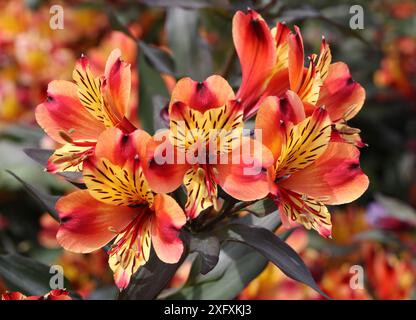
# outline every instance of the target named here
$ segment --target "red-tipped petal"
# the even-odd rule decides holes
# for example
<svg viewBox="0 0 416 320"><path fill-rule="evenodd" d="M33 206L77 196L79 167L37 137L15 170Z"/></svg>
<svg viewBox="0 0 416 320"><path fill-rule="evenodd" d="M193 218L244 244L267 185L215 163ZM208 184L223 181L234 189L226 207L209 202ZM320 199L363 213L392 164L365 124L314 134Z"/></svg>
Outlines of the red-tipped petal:
<svg viewBox="0 0 416 320"><path fill-rule="evenodd" d="M163 130L165 131L160 131L147 143L146 148L141 154L143 171L148 181L150 188L156 192L165 193L171 192L178 188L182 183L185 174L189 167L185 160L185 154L173 146L173 145L169 139L169 130Z"/></svg>
<svg viewBox="0 0 416 320"><path fill-rule="evenodd" d="M332 229L331 216L326 206L322 203L304 194L303 195L284 188L279 188L279 195L276 201L278 205L279 211L283 225L287 228L293 226L297 223L303 224L308 229L314 229L322 236L327 238L331 236Z"/></svg>
<svg viewBox="0 0 416 320"><path fill-rule="evenodd" d="M257 113L255 126L258 131L257 135L257 139L260 139L259 133L261 136L261 141L273 154L274 158L277 159L280 153L284 136L286 130L283 122L282 121L282 116L279 111L279 98L272 96L265 99Z"/></svg>
<svg viewBox="0 0 416 320"><path fill-rule="evenodd" d="M302 81L304 70L304 47L302 38L299 27L295 26L296 33L288 35L289 53L289 58L288 62L290 87L291 90L297 92L300 88Z"/></svg>
<svg viewBox="0 0 416 320"><path fill-rule="evenodd" d="M120 232L134 218L137 213L134 209L127 207L118 207L100 202L92 197L87 190L80 190L72 193L59 199L56 206L61 222L57 235L58 243L66 249L73 252L86 253L94 251L104 246L117 235L115 232Z"/></svg>
<svg viewBox="0 0 416 320"><path fill-rule="evenodd" d="M186 217L182 209L172 197L164 194L158 194L155 198L154 206L155 216L152 220L152 243L158 257L165 263L174 263L178 262L183 252L184 247L182 241L179 237L179 231L186 222Z"/></svg>
<svg viewBox="0 0 416 320"><path fill-rule="evenodd" d="M279 98L274 96L268 97L264 100L256 116L256 129L261 130L262 143L273 152L275 160L279 156L287 124L289 122L296 124L305 119L305 114L302 102L296 94L291 91L287 91L283 97Z"/></svg>
<svg viewBox="0 0 416 320"><path fill-rule="evenodd" d="M245 109L245 113L251 113L250 111L254 106L266 87L267 81L271 75L276 59L276 50L274 41L270 30L267 24L261 16L255 11L249 10L246 14L238 10L233 19L233 38L236 50L240 61L242 72L242 80L240 88L237 94L237 98L241 99Z"/></svg>
<svg viewBox="0 0 416 320"><path fill-rule="evenodd" d="M234 149L228 159L228 163L223 163L216 166L217 171L216 178L218 183L228 194L237 199L244 201L250 201L263 198L269 193L270 189L267 174L267 170L274 162L272 152L258 141L245 137L240 146Z"/></svg>
<svg viewBox="0 0 416 320"><path fill-rule="evenodd" d="M341 62L337 62L329 66L328 75L322 85L317 103L318 106L325 106L329 114L332 121L336 122L340 120L348 120L354 117L359 112L365 101L365 90L361 85L353 80L350 73L347 65Z"/></svg>
<svg viewBox="0 0 416 320"><path fill-rule="evenodd" d="M287 179L282 181L280 185L287 189L300 193L306 194L327 204L341 204L353 201L362 195L368 187L369 183L368 177L362 171L359 164L359 150L354 146L347 143L331 142L323 155L311 165L295 173Z"/></svg>
<svg viewBox="0 0 416 320"><path fill-rule="evenodd" d="M114 128L109 128L102 133L99 137L96 145L95 154L97 158L104 158L110 161L111 163L120 167L124 167L128 162L132 163L138 156L141 161L141 156L147 144L151 138L149 134L142 130L138 129L129 134L123 133L120 129Z"/></svg>
<svg viewBox="0 0 416 320"><path fill-rule="evenodd" d="M194 81L190 78L183 78L178 81L172 93L170 106L177 102L181 102L193 109L200 111L202 113L210 109L217 108L225 105L230 100L234 99L234 92L226 80L220 76L214 75L201 82Z"/></svg>
<svg viewBox="0 0 416 320"><path fill-rule="evenodd" d="M62 138L61 132L63 132L73 140L84 140L95 141L101 132L105 129L104 125L93 117L82 105L79 100L77 93L77 88L75 84L67 81L53 81L49 83L47 91L48 96L47 101L37 106L35 113L36 119L39 125L44 129L46 133L58 143L65 144L67 141Z"/></svg>
<svg viewBox="0 0 416 320"><path fill-rule="evenodd" d="M125 62L121 59L121 51L118 49L114 49L111 53L107 60L105 68L106 89L108 90L108 97L113 108L115 108L119 114L123 116L129 114L129 102L131 87L131 71L129 63Z"/></svg>

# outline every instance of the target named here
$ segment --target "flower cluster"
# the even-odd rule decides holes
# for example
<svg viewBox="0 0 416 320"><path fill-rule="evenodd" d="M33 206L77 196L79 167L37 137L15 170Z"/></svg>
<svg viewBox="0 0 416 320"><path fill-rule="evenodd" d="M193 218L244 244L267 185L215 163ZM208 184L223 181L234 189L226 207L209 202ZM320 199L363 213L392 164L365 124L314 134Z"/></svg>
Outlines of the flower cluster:
<svg viewBox="0 0 416 320"><path fill-rule="evenodd" d="M164 263L177 263L185 250L179 234L183 226L206 214L216 215L230 196L237 201L250 202L269 197L277 204L283 224L288 227L297 222L325 237L331 237L331 218L326 205L352 202L368 188L368 177L360 170L358 148L363 146L358 130L345 124L362 108L365 97L364 89L352 79L347 66L342 63L332 63L329 46L323 38L320 54L310 54L308 65L304 65L304 49L300 29L291 30L281 22L271 30L259 14L250 10L246 13L237 12L233 20L233 39L242 68L242 83L236 94L223 76L214 75L200 82L185 77L178 81L172 92L168 110L169 127L152 135L136 127L130 111L131 72L130 65L121 59L121 51L116 49L109 55L103 76L93 75L86 55L79 59L73 72L73 82L60 80L49 83L47 100L36 108L36 120L51 138L61 145L50 158L46 169L50 172L81 172L86 187L61 198L56 206L60 219L57 241L67 250L85 253L104 247L110 242L109 261L118 288L126 289L132 275L149 260L151 248ZM172 192L181 187L186 191L187 201L182 208ZM255 115L255 131L245 135L244 125Z"/></svg>
<svg viewBox="0 0 416 320"><path fill-rule="evenodd" d="M69 292L63 289L56 289L52 290L43 296L27 296L19 292L7 292L1 295L1 300L71 300L73 299L69 296Z"/></svg>
<svg viewBox="0 0 416 320"><path fill-rule="evenodd" d="M72 49L77 46L77 42L82 33L85 41L95 38L97 33L108 25L105 15L96 10L86 9L75 9L69 8L65 9L65 28L57 32L49 27L49 21L50 17L49 6L42 6L37 10L31 10L27 8L25 1L17 0L15 1L3 1L0 5L0 102L1 106L0 113L0 128L16 121L27 123L33 122L33 102L41 99L45 86L51 80L51 75L66 77L71 74L68 65L72 65L75 57Z"/></svg>

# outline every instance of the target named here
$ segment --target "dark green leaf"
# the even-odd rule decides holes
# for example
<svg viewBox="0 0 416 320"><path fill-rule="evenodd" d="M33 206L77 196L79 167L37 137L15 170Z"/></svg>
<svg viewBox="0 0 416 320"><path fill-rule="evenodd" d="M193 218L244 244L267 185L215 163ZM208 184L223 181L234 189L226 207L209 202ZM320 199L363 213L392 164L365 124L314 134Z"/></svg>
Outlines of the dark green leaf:
<svg viewBox="0 0 416 320"><path fill-rule="evenodd" d="M25 148L27 149L23 149L24 153L32 159L39 163L40 164L44 167L46 167L48 160L53 153L55 151L46 149L30 148Z"/></svg>
<svg viewBox="0 0 416 320"><path fill-rule="evenodd" d="M213 236L203 235L193 235L189 234L188 242L189 252L191 253L196 252L198 253L197 260L198 258L197 265L198 273L205 274L209 272L215 267L218 262L220 250L220 243L217 237Z"/></svg>
<svg viewBox="0 0 416 320"><path fill-rule="evenodd" d="M263 217L269 214L277 211L277 209L276 205L271 199L267 198L266 199L260 200L249 206L245 207L242 211L247 211L257 216L258 217Z"/></svg>
<svg viewBox="0 0 416 320"><path fill-rule="evenodd" d="M169 74L175 76L175 64L171 56L166 52L160 49L150 45L147 45L144 41L138 40L139 49L140 48L152 67L159 72Z"/></svg>
<svg viewBox="0 0 416 320"><path fill-rule="evenodd" d="M172 278L183 261L185 254L177 264L167 264L159 260L153 249L150 255L149 261L142 267L139 270L132 278L128 287L119 294L119 299L124 300L150 300L156 298L159 293L164 289Z"/></svg>
<svg viewBox="0 0 416 320"><path fill-rule="evenodd" d="M26 155L37 162L43 166L41 167L46 167L49 157L53 154L53 150L33 148L27 148L23 150ZM85 186L82 182L82 173L80 172L60 172L56 174L63 177L77 187L83 189L85 188Z"/></svg>
<svg viewBox="0 0 416 320"><path fill-rule="evenodd" d="M205 275L195 274L189 278L185 286L177 291L164 293L163 298L170 299L234 299L247 285L251 281L262 272L267 265L268 260L260 254L248 246L238 243L227 242L221 249L218 262L214 269ZM246 217L237 219L241 223L255 224L274 231L280 223L278 213L275 213L263 218L257 218L251 215L247 215Z"/></svg>
<svg viewBox="0 0 416 320"><path fill-rule="evenodd" d="M12 253L10 254L0 255L0 276L5 282L9 290L19 291L26 295L44 295L50 291L51 289L49 284L51 276L54 276L50 272L50 267L34 260L17 254ZM68 281L64 278L64 287L70 291L70 286Z"/></svg>
<svg viewBox="0 0 416 320"><path fill-rule="evenodd" d="M130 21L125 21L130 19L126 18L128 17L123 17L119 11L115 10L111 6L107 6L106 5L105 10L107 14L109 22L113 30L121 31L122 32L134 40L135 40L135 38L131 33L127 26L128 25Z"/></svg>
<svg viewBox="0 0 416 320"><path fill-rule="evenodd" d="M168 98L169 95L164 82L159 73L149 65L145 58L145 54L141 51L138 56L138 72L140 80L139 91L139 117L142 128L152 135L155 130L154 123L154 119L160 115L154 111L153 100L155 96L162 96Z"/></svg>
<svg viewBox="0 0 416 320"><path fill-rule="evenodd" d="M114 285L110 285L108 286L102 287L95 290L88 296L88 300L113 300L117 297L118 291L119 293L118 288Z"/></svg>
<svg viewBox="0 0 416 320"><path fill-rule="evenodd" d="M303 283L309 286L325 297L327 297L322 291L316 283L306 265L294 250L271 231L263 228L241 224L233 224L228 227L229 236L228 241L234 241L243 243L255 249L281 269L284 274L293 279Z"/></svg>
<svg viewBox="0 0 416 320"><path fill-rule="evenodd" d="M5 170L14 177L22 184L24 188L35 200L39 202L39 204L43 206L43 207L51 216L57 220L59 220L59 216L56 210L55 209L55 205L57 201L60 197L47 194L44 193L40 191L35 187L30 184L25 182L12 172L8 170Z"/></svg>

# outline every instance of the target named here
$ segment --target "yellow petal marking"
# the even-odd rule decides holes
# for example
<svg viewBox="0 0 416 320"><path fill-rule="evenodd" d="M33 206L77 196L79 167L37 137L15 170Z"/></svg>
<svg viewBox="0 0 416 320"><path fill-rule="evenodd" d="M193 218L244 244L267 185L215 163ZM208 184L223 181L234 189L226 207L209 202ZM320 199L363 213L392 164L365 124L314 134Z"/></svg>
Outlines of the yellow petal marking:
<svg viewBox="0 0 416 320"><path fill-rule="evenodd" d="M88 65L85 69L80 64L76 66L73 72L73 79L78 87L78 96L82 104L95 118L103 123L107 127L115 127L120 121L119 117L113 112L105 100L101 89L102 87L102 80L98 77L94 78Z"/></svg>
<svg viewBox="0 0 416 320"><path fill-rule="evenodd" d="M94 166L85 166L83 174L85 182L91 195L98 200L108 204L133 206L143 204L148 204L150 207L153 203L154 195L149 186L140 167L136 170L133 170L127 167L122 168L103 158L104 159L97 159Z"/></svg>
<svg viewBox="0 0 416 320"><path fill-rule="evenodd" d="M285 135L281 153L275 166L275 175L277 179L291 174L308 166L321 156L326 149L330 139L331 133L331 126L329 117L325 111L319 109L311 116L296 125L289 126Z"/></svg>
<svg viewBox="0 0 416 320"><path fill-rule="evenodd" d="M197 144L208 145L210 142L217 154L227 153L237 146L242 135L243 123L243 110L236 104L228 104L224 106L208 110L204 113L185 107L182 111L180 118L170 120L170 139L173 144L183 150L187 151Z"/></svg>
<svg viewBox="0 0 416 320"><path fill-rule="evenodd" d="M122 277L126 277L128 282L132 274L133 274L143 265L149 260L151 245L151 216L143 216L147 213L146 209L142 214L135 219L128 227L117 236L109 252L109 263L110 267L114 273L117 284Z"/></svg>
<svg viewBox="0 0 416 320"><path fill-rule="evenodd" d="M308 229L314 229L327 238L331 233L331 226L332 226L330 214L326 206L322 203L306 195L302 195L292 191L281 189L280 208L282 213L286 215L290 222L296 222L302 224Z"/></svg>
<svg viewBox="0 0 416 320"><path fill-rule="evenodd" d="M92 148L89 146L85 147L83 146L78 146L68 143L55 150L53 154L49 159L48 167L48 171L55 172L81 172L83 168L83 162L86 158L92 151Z"/></svg>
<svg viewBox="0 0 416 320"><path fill-rule="evenodd" d="M332 56L331 51L328 44L323 40L320 53L317 64L317 70L319 70L320 76L322 82L325 80L328 74L329 66L330 65L332 60Z"/></svg>
<svg viewBox="0 0 416 320"><path fill-rule="evenodd" d="M217 184L213 181L212 176L208 173L202 168L190 168L186 173L184 179L184 184L186 188L188 197L185 207L186 212L188 216L192 218L196 218L202 211L212 206L216 207L217 189Z"/></svg>
<svg viewBox="0 0 416 320"><path fill-rule="evenodd" d="M318 100L319 96L320 89L322 85L320 70L315 66L314 60L316 59L316 55L312 55L310 63L307 71L303 78L302 83L297 93L303 102L306 102L315 105Z"/></svg>

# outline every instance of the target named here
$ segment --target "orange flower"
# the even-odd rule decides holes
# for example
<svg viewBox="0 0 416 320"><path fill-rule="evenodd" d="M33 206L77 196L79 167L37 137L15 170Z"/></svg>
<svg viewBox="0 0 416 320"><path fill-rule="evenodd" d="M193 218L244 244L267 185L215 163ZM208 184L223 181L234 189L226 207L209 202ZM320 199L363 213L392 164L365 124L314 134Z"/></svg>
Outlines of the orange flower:
<svg viewBox="0 0 416 320"><path fill-rule="evenodd" d="M62 80L49 82L47 101L39 105L36 109L36 118L38 123L53 140L64 145L55 151L49 160L46 170L50 172L69 171L82 171L82 161L92 153L98 137L107 127L118 127L127 133L132 132L135 128L125 116L128 114L131 79L130 65L122 61L120 50L114 49L108 58L104 77L94 77L90 71L88 59L84 56L79 59L73 73L74 83Z"/></svg>
<svg viewBox="0 0 416 320"><path fill-rule="evenodd" d="M364 248L366 270L367 272L369 284L376 298L385 300L404 299L410 299L416 283L415 272L416 270L411 255L404 253L398 256L385 250L379 246L371 245Z"/></svg>
<svg viewBox="0 0 416 320"><path fill-rule="evenodd" d="M263 144L272 151L274 158L274 165L268 169L272 198L276 201L284 225L288 226L295 222L303 224L308 229L312 228L318 231L323 237L330 237L332 224L326 204L340 204L350 202L358 198L368 188L368 178L359 167L359 151L354 145L342 142L331 141L331 123L329 112L322 108L315 109L311 116L306 117L302 102L294 92L288 91L282 98L268 97L263 102L256 117L256 128L261 130Z"/></svg>
<svg viewBox="0 0 416 320"><path fill-rule="evenodd" d="M331 121L336 124L336 130L332 133L342 139L360 146L364 145L358 135L360 130L348 127L345 123L359 112L365 100L365 92L361 85L352 80L348 67L342 62L331 64L331 53L328 45L323 37L319 56L315 54L309 55L309 67L304 67L304 49L302 37L299 28L295 26L295 34L291 32L285 24L279 23L271 31L261 15L249 9L247 13L237 12L233 19L233 37L236 50L240 60L242 72L242 82L236 98L241 99L244 110L244 117L249 118L255 114L266 97L271 96L283 96L288 89L295 92L302 100L306 115L310 116L317 107L325 106Z"/></svg>
<svg viewBox="0 0 416 320"><path fill-rule="evenodd" d="M243 112L242 105L236 100L232 89L225 79L214 75L201 82L196 82L189 78L184 78L179 81L173 91L169 108L170 124L170 131L160 133L155 137L154 144L153 159L148 169L149 175L149 182L156 191L169 192L175 189L183 182L186 188L188 196L186 207L186 212L189 217L194 218L198 216L200 212L212 206L217 209L217 185L221 186L227 193L239 200L248 201L263 198L268 194L268 184L265 169L272 164L272 158L270 152L257 141L242 135L243 129ZM174 150L174 164L158 164L157 159L170 147ZM166 139L164 143L158 143L162 138ZM184 159L181 163L178 158Z"/></svg>
<svg viewBox="0 0 416 320"><path fill-rule="evenodd" d="M73 299L69 296L69 292L65 290L61 289L54 289L56 290L52 290L47 294L43 296L27 296L19 292L7 292L1 295L1 300L71 300Z"/></svg>
<svg viewBox="0 0 416 320"><path fill-rule="evenodd" d="M352 288L350 283L352 275L350 271L351 265L350 263L344 263L339 266L337 266L325 271L321 280L320 281L320 285L323 291L328 294L331 298L339 300L367 300L371 299L371 297L365 288Z"/></svg>
<svg viewBox="0 0 416 320"><path fill-rule="evenodd" d="M56 206L60 216L61 223L57 236L58 242L66 249L74 252L85 253L91 252L103 247L114 239L109 254L109 264L114 273L115 282L120 289L126 288L133 273L149 259L150 250L152 245L158 257L166 263L176 263L181 257L183 250L183 245L178 236L179 231L186 221L183 211L173 198L164 194L155 194L150 188L142 168L144 161L144 148L151 137L141 129L127 134L116 128L110 128L103 132L98 139L94 156L90 156L84 163L83 176L88 189L76 191L60 199Z"/></svg>

